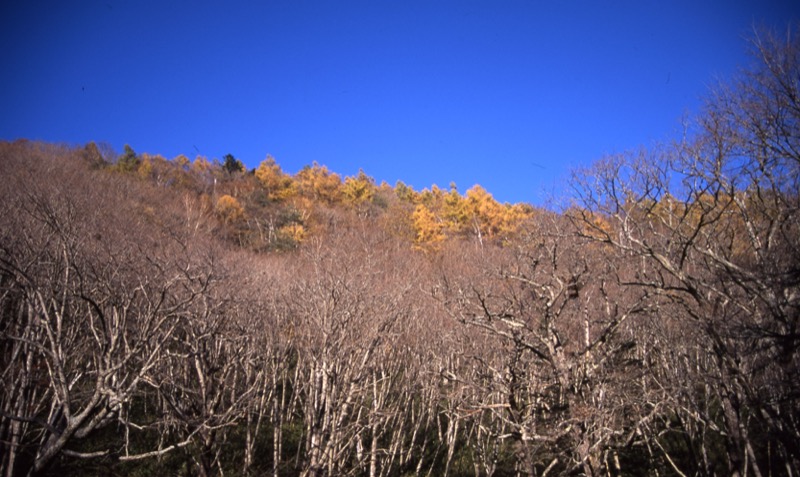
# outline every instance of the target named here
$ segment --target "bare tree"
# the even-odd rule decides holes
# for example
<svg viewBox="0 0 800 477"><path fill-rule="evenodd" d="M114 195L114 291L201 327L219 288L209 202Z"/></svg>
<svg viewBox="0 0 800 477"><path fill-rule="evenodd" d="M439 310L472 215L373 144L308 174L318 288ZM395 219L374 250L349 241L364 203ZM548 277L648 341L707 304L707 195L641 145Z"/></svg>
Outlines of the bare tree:
<svg viewBox="0 0 800 477"><path fill-rule="evenodd" d="M604 453L624 443L626 434L637 425L640 414L625 404L636 393L631 350L637 345L622 333L629 321L647 311L640 296L620 293L618 277L610 262L604 263L599 250L592 251L564 232L558 218L551 216L552 227L542 220L527 242L515 249L483 250L479 269L469 274L470 280L448 279L446 296L461 322L485 334L472 340L476 344L468 354L469 364L452 378L467 383L476 390L470 403L461 409L462 416L475 418L476 429L482 433L483 445L490 444L490 452L499 452L497 441L514 442L518 473L536 475L581 470L587 475L600 475L606 467ZM479 457L488 464L485 451Z"/></svg>
<svg viewBox="0 0 800 477"><path fill-rule="evenodd" d="M137 192L111 177L94 175L63 161L64 151L44 151L24 146L4 149L3 166L11 184L3 189L3 228L13 234L4 236L0 259L3 281L3 369L5 387L0 404L2 410L3 474L42 472L57 456L91 457L117 453L111 448L86 452L74 446L98 429L113 423L127 426L121 411L150 377L160 358L165 345L190 311L190 306L209 287L211 271L202 260L191 260L186 244L178 242L175 236L136 223ZM92 181L106 181L101 185L88 186Z"/></svg>
<svg viewBox="0 0 800 477"><path fill-rule="evenodd" d="M716 87L698 121L696 133L677 146L650 153L609 158L577 177L575 183L581 206L570 213L587 238L606 243L640 262L639 274L628 284L650 290L662 302L669 303L679 326L701 330L693 335L696 371L683 379L701 378L715 399L723 406L718 416L700 412L708 403L680 404L692 409L693 422L704 429L723 428L716 436L725 443L730 474L798 473L800 461L798 415L798 322L800 318L798 201L800 194L800 112L798 78L800 74L800 44L790 33L784 41L767 34L755 37L753 51L757 64L729 84ZM683 396L698 396L687 388Z"/></svg>
<svg viewBox="0 0 800 477"><path fill-rule="evenodd" d="M360 466L369 467L371 475L377 475L380 458L379 445L387 423L398 417L384 409L398 382L388 371L397 368L398 351L396 338L402 319L409 314L405 296L408 292L409 284L394 289L383 284L396 277L387 271L397 266L387 244L371 242L369 236L373 232L363 229L340 239L346 242L321 243L307 251L294 273L297 279L287 298L294 317L290 331L298 337L298 380L295 384L300 390L304 428L304 452L306 456L302 468L303 475L340 475L352 470L346 463L356 459Z"/></svg>

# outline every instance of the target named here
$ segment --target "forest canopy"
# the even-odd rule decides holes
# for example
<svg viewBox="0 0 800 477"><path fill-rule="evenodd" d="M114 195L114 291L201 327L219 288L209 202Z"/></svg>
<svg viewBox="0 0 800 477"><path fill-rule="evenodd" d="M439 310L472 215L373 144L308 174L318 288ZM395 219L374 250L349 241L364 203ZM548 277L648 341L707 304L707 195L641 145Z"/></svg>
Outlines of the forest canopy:
<svg viewBox="0 0 800 477"><path fill-rule="evenodd" d="M291 175L270 156L250 172L230 153L223 161L142 153L127 145L119 156L103 145L68 146L26 141L0 143L0 429L1 475L287 475L314 476L503 475L800 476L800 40L790 35L760 33L751 39L753 64L709 93L701 113L687 124L686 134L671 145L608 156L571 176L571 195L559 211L498 202L482 186L415 189L403 183L379 184L363 171L345 178L316 162Z"/></svg>

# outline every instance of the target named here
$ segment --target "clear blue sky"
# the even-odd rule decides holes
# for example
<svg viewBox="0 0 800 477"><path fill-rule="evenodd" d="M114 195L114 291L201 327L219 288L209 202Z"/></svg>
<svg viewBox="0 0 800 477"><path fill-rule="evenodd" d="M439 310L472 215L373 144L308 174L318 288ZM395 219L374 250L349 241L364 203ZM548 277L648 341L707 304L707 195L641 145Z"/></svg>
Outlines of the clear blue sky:
<svg viewBox="0 0 800 477"><path fill-rule="evenodd" d="M418 189L455 182L461 192L479 182L500 201L541 203L572 166L585 165L602 156L676 137L683 114L697 112L700 99L718 78L726 78L747 61L745 38L756 24L784 29L800 12L800 2L785 0L718 1L616 0L469 1L424 0L211 2L4 0L0 8L0 140L23 138L75 144L107 142L119 152L127 142L138 152L219 158L230 152L252 169L270 153L291 174L315 160L346 176L362 168L375 179L393 184L399 179Z"/></svg>

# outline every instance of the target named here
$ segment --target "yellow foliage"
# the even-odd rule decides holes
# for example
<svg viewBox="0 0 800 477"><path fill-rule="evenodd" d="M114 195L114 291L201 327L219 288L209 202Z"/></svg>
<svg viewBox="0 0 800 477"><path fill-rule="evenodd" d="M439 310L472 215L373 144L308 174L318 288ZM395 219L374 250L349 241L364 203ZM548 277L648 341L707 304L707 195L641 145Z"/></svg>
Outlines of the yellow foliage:
<svg viewBox="0 0 800 477"><path fill-rule="evenodd" d="M221 196L217 201L215 210L220 219L227 223L236 222L244 217L244 210L237 199L227 194Z"/></svg>
<svg viewBox="0 0 800 477"><path fill-rule="evenodd" d="M347 177L343 186L342 191L345 201L352 205L358 205L372 201L375 195L376 189L374 178L368 176L361 170L356 177Z"/></svg>
<svg viewBox="0 0 800 477"><path fill-rule="evenodd" d="M394 190L397 197L402 201L414 203L419 200L419 195L413 188L398 180L395 185Z"/></svg>
<svg viewBox="0 0 800 477"><path fill-rule="evenodd" d="M210 162L204 157L198 155L192 164L192 170L197 173L202 173L206 172L210 170L212 166Z"/></svg>
<svg viewBox="0 0 800 477"><path fill-rule="evenodd" d="M316 201L323 201L332 204L340 201L342 181L339 175L335 173L331 173L326 166L321 166L315 162L310 166L305 166L295 177L299 190L301 194Z"/></svg>
<svg viewBox="0 0 800 477"><path fill-rule="evenodd" d="M431 186L430 190L424 188L417 196L417 202L425 206L432 211L437 211L441 210L444 197L444 191L435 184Z"/></svg>
<svg viewBox="0 0 800 477"><path fill-rule="evenodd" d="M140 179L147 180L155 180L158 184L162 185L177 178L177 174L174 165L170 163L167 159L162 156L157 154L153 155L145 153L140 154L140 163L136 173Z"/></svg>
<svg viewBox="0 0 800 477"><path fill-rule="evenodd" d="M261 163L254 173L256 177L266 190L267 198L272 201L284 200L294 195L296 191L294 180L288 175L283 172L273 157L268 156L266 160Z"/></svg>
<svg viewBox="0 0 800 477"><path fill-rule="evenodd" d="M453 183L450 191L443 197L442 215L448 229L456 233L460 233L469 227L470 217L467 202L458 192Z"/></svg>
<svg viewBox="0 0 800 477"><path fill-rule="evenodd" d="M527 204L520 203L512 205L506 204L504 207L504 211L500 227L499 232L505 239L517 233L524 222L528 220L532 217L534 212L532 207Z"/></svg>
<svg viewBox="0 0 800 477"><path fill-rule="evenodd" d="M503 206L496 201L488 192L479 185L475 185L466 192L466 207L477 233L488 238L495 236L501 230L505 212Z"/></svg>
<svg viewBox="0 0 800 477"><path fill-rule="evenodd" d="M423 204L418 204L412 216L415 233L415 243L418 247L435 245L444 240L445 236L443 230L443 225L427 207Z"/></svg>
<svg viewBox="0 0 800 477"><path fill-rule="evenodd" d="M289 238L295 242L300 243L304 240L306 236L306 232L304 228L301 224L294 223L290 223L279 228L279 233L285 237Z"/></svg>

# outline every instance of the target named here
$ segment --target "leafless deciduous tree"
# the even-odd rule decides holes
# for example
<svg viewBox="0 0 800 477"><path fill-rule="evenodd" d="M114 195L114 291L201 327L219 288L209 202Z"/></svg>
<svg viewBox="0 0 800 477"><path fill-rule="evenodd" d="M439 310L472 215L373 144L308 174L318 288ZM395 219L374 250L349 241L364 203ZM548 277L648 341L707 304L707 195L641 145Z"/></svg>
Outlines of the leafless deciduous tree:
<svg viewBox="0 0 800 477"><path fill-rule="evenodd" d="M485 468L502 446L498 442L512 442L520 472L527 475L582 472L587 475L597 475L620 468L615 449L625 445L628 436L648 412L647 406L638 406L638 382L630 378L638 373L639 364L633 357L636 343L623 333L629 322L648 311L640 296L621 292L613 261L604 262L599 249L591 250L561 229L567 223L551 216L551 226L543 219L528 241L515 250L496 250L491 258L484 249L479 272L470 274L474 278L468 281L450 280L447 285L454 309L461 322L481 332L474 337L474 345L465 358L469 363L451 378L469 385L474 391L459 410L462 417L474 420L475 432L483 436L480 445L490 447L479 452Z"/></svg>
<svg viewBox="0 0 800 477"><path fill-rule="evenodd" d="M695 127L682 144L656 152L607 158L585 174L577 175L575 183L581 206L571 213L587 237L612 246L640 262L640 271L629 285L646 289L671 305L673 325L692 331L677 349L686 349L694 364L685 369L687 386L702 382L705 390L683 389L683 396L694 396L694 400L677 404L688 410L686 429L698 426L724 443L729 473L762 475L779 472L795 475L800 471L798 388L800 297L800 235L798 211L800 192L800 44L796 36L780 37L757 35L752 45L755 64L731 83L717 87ZM713 450L703 445L701 451L708 454Z"/></svg>
<svg viewBox="0 0 800 477"><path fill-rule="evenodd" d="M58 455L85 457L113 454L122 459L135 457L117 453L118 449L82 450L79 443L93 431L108 425L129 426L122 411L142 385L149 380L167 344L210 283L211 268L172 233L152 234L160 228L148 226L147 235L135 222L138 193L109 177L100 185L91 182L103 179L59 163L58 151L22 146L25 156L12 148L2 160L4 175L14 186L3 188L3 246L0 258L3 287L3 392L0 404L2 410L3 474L12 476L17 468L39 473ZM38 155L40 162L25 160Z"/></svg>

